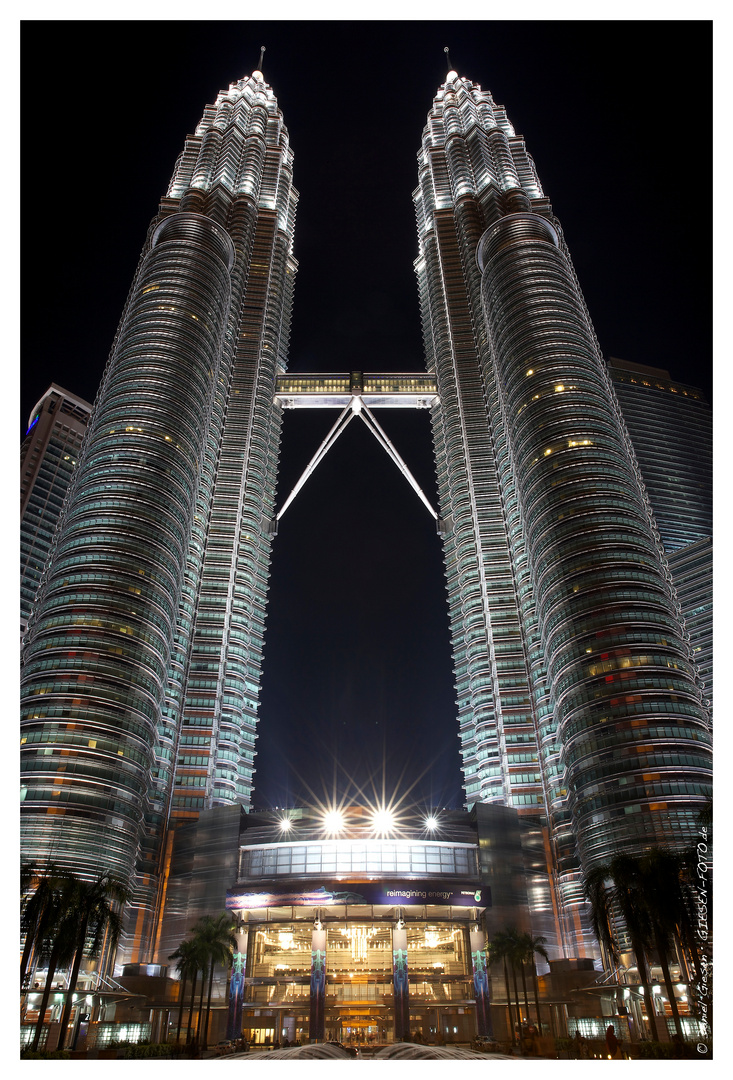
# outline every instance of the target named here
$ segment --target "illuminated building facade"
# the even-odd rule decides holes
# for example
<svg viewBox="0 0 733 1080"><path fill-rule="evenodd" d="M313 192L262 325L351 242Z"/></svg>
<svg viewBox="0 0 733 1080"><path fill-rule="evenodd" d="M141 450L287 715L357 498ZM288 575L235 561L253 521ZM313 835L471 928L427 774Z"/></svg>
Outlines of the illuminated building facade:
<svg viewBox="0 0 733 1080"><path fill-rule="evenodd" d="M20 570L20 611L21 635L25 631L66 493L77 462L82 439L88 422L91 406L88 402L53 383L31 411L25 438L21 446L21 495L20 518L21 557Z"/></svg>
<svg viewBox="0 0 733 1080"><path fill-rule="evenodd" d="M50 564L26 634L22 683L22 855L36 864L54 862L91 876L107 870L135 884L134 915L125 951L128 957L147 954L153 945L153 911L159 907L166 823L220 802L250 803L271 536L265 526L272 514L281 412L272 406L276 374L284 372L295 270L292 241L297 194L292 185L292 154L277 101L259 71L222 91L187 141L148 234L105 372Z"/></svg>
<svg viewBox="0 0 733 1080"><path fill-rule="evenodd" d="M339 427L359 415L406 474L371 413L373 406L429 408L437 463L439 513L431 509L444 543L466 804L476 814L505 808L538 825L554 891L528 900L531 919L560 955L588 959L596 950L583 914L582 871L620 847L687 843L710 785L709 724L690 645L683 632L666 556L563 239L523 142L488 92L452 71L434 99L419 158L417 272L428 373L285 375L295 264L292 247L296 202L288 137L273 92L258 71L222 92L188 139L148 235L111 353L25 642L23 680L23 853L28 862L63 864L91 877L106 869L133 883L135 892L122 960L162 957L160 912L175 919L177 900L167 889L174 834L227 805L250 807L270 552L277 521L274 500L282 408L340 407ZM444 916L435 933L452 932L452 915Z"/></svg>
<svg viewBox="0 0 733 1080"><path fill-rule="evenodd" d="M697 815L711 789L709 720L691 650L682 626L669 569L607 370L598 346L561 231L521 137L486 90L451 71L433 103L424 132L415 202L420 246L417 267L428 369L436 375L441 404L433 412L441 516L454 524L445 551L467 800L504 801L527 813L546 813L557 886L561 943L567 955L582 955L594 946L582 919L582 872L620 848L640 850L653 843L685 846L695 835Z"/></svg>
<svg viewBox="0 0 733 1080"><path fill-rule="evenodd" d="M243 978L241 992L235 980L221 978L214 991L218 1003L230 1002L229 1029L225 1031L220 1010L218 1038L243 1033L254 1044L330 1039L362 1046L402 1040L408 1032L428 1042L468 1042L478 1035L509 1038L506 997L495 978L491 993L485 967L485 938L510 922L521 930L537 929L530 907L551 904L541 831L535 819L521 818L512 808L479 804L470 811L403 812L392 817L369 806L347 806L327 814L313 807L239 814L237 807L214 808L178 830L159 954L163 962L199 915L227 908L237 920L238 962ZM567 1031L567 1010L561 1002L552 1006L556 1031Z"/></svg>

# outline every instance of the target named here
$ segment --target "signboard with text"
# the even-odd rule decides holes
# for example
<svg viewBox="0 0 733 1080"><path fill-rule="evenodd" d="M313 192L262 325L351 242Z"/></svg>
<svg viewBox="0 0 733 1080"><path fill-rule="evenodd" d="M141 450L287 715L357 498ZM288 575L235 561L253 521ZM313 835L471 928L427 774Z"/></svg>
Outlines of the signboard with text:
<svg viewBox="0 0 733 1080"><path fill-rule="evenodd" d="M310 890L296 891L292 890L254 891L251 886L227 890L226 909L235 911L282 906L306 906L321 907L366 904L392 906L437 905L486 908L491 906L491 888L472 882L417 881L405 882L340 882Z"/></svg>

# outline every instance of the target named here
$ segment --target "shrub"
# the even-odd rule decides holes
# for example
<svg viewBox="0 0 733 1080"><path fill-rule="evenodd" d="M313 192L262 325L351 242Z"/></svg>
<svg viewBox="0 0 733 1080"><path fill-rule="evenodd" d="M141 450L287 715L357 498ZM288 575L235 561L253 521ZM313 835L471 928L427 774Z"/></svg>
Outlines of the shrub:
<svg viewBox="0 0 733 1080"><path fill-rule="evenodd" d="M125 1059L139 1058L171 1058L174 1048L171 1044L161 1043L155 1044L143 1043L128 1045L123 1055Z"/></svg>
<svg viewBox="0 0 733 1080"><path fill-rule="evenodd" d="M664 1060L695 1057L693 1047L686 1043L679 1046L673 1043L647 1042L638 1042L628 1047L631 1057L638 1059L666 1059Z"/></svg>
<svg viewBox="0 0 733 1080"><path fill-rule="evenodd" d="M20 1056L22 1060L43 1059L69 1059L70 1055L69 1050L40 1051L40 1050L34 1051L30 1049L22 1049Z"/></svg>

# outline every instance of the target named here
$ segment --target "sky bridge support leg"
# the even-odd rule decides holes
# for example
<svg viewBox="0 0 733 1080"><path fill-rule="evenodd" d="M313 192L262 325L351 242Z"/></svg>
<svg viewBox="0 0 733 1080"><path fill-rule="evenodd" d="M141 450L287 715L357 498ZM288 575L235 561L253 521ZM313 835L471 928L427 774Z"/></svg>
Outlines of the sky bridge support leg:
<svg viewBox="0 0 733 1080"><path fill-rule="evenodd" d="M302 487L339 436L354 416L354 412L350 402L341 413L330 431L323 441L278 513L275 519L276 524Z"/></svg>
<svg viewBox="0 0 733 1080"><path fill-rule="evenodd" d="M330 431L321 444L275 518L268 525L268 532L276 535L278 522L299 491L354 416L358 415L401 472L438 524L438 530L441 531L441 521L404 461L370 410L364 403L359 395L354 395L349 403L341 413Z"/></svg>
<svg viewBox="0 0 733 1080"><path fill-rule="evenodd" d="M433 508L404 461L381 427L371 411L365 404L361 402L361 407L359 411L360 416L377 440L382 446L415 491L434 519L438 521L438 514Z"/></svg>

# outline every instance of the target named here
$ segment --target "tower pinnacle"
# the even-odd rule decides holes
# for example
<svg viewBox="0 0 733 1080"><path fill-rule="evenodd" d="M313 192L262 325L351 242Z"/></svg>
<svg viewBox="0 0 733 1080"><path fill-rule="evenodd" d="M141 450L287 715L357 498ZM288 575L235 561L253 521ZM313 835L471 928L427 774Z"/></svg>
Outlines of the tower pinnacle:
<svg viewBox="0 0 733 1080"><path fill-rule="evenodd" d="M263 69L263 59L266 48L263 44L261 47L259 59L257 67L253 73L253 77L258 77L264 82Z"/></svg>

